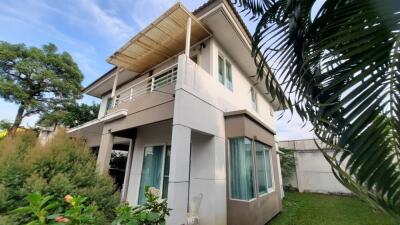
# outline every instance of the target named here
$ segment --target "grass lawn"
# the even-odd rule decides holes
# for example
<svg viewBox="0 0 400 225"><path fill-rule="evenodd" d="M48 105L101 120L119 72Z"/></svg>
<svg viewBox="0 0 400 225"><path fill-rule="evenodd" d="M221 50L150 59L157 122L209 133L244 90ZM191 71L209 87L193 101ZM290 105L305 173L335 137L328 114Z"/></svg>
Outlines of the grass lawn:
<svg viewBox="0 0 400 225"><path fill-rule="evenodd" d="M267 225L394 225L394 222L386 215L371 208L365 203L354 197L333 196L317 194L304 193L286 192L286 196L283 202L283 211Z"/></svg>

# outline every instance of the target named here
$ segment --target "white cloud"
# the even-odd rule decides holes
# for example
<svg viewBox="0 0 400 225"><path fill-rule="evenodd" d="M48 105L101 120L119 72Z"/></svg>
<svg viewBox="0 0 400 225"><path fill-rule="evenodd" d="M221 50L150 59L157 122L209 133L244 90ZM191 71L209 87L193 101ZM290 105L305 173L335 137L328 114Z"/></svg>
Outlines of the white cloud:
<svg viewBox="0 0 400 225"><path fill-rule="evenodd" d="M87 15L90 20L84 22L91 24L91 27L95 29L99 34L106 34L110 38L118 42L120 42L128 39L133 32L133 28L130 26L117 16L111 15L109 10L107 11L104 10L98 5L93 1L85 0L81 2L82 9L86 11L89 14Z"/></svg>
<svg viewBox="0 0 400 225"><path fill-rule="evenodd" d="M308 139L313 138L313 133L312 129L313 129L312 125L309 123L304 123L296 112L292 116L289 111L285 111L282 117L283 118L278 119L276 124L277 130L277 134L278 138L280 141L289 140ZM280 113L277 113L276 117L280 117Z"/></svg>

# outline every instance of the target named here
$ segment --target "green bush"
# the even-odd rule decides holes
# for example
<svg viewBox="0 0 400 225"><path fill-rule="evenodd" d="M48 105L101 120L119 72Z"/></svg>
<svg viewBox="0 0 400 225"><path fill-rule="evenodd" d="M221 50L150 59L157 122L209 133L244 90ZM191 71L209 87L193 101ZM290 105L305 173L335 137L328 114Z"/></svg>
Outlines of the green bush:
<svg viewBox="0 0 400 225"><path fill-rule="evenodd" d="M97 225L96 220L96 216L97 208L95 204L90 205L86 204L88 197L65 195L63 203L58 199L56 199L52 196L44 196L37 192L35 192L28 195L26 199L29 202L29 206L20 207L12 211L12 213L24 217L33 217L28 224L31 225L53 225L57 224L80 225Z"/></svg>
<svg viewBox="0 0 400 225"><path fill-rule="evenodd" d="M145 191L146 203L142 205L132 207L127 204L122 204L116 209L117 213L117 216L111 225L165 225L166 221L166 217L169 216L170 210L167 205L167 199L160 199L160 192L157 188L147 186Z"/></svg>
<svg viewBox="0 0 400 225"><path fill-rule="evenodd" d="M10 211L28 204L26 199L29 194L33 192L39 192L43 195L52 196L57 199L62 198L66 195L75 195L88 196L87 201L91 204L95 204L98 208L96 218L96 224L105 224L112 220L114 216L114 208L119 204L119 194L116 190L112 177L98 175L96 168L96 160L85 146L84 142L75 139L71 139L63 132L58 133L49 143L43 146L37 143L35 133L25 132L12 138L8 137L0 143L0 217L10 215ZM9 224L24 224L32 218L13 215L8 217L14 222Z"/></svg>
<svg viewBox="0 0 400 225"><path fill-rule="evenodd" d="M282 178L285 180L290 178L295 171L296 170L295 165L294 150L291 149L279 148L280 151L284 153L280 155L281 161L281 166Z"/></svg>

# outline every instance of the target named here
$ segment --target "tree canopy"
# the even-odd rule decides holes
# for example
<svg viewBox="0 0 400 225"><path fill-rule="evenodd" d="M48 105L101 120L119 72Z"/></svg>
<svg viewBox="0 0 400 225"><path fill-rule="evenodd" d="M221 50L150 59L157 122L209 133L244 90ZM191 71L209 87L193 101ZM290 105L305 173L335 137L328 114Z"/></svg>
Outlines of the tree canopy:
<svg viewBox="0 0 400 225"><path fill-rule="evenodd" d="M59 124L61 124L67 127L72 127L77 126L97 118L99 110L99 104L94 103L91 105L83 103L81 104L73 104L66 107L62 110L53 111L42 114L38 122L38 125L46 127L53 126Z"/></svg>
<svg viewBox="0 0 400 225"><path fill-rule="evenodd" d="M49 44L45 45L41 48L31 47L27 47L23 44L12 44L5 42L0 42L0 97L8 101L19 105L19 107L12 129L16 129L20 124L23 118L35 114L61 109L73 103L81 97L81 84L83 76L77 65L72 58L67 52L58 53L57 48L54 44Z"/></svg>
<svg viewBox="0 0 400 225"><path fill-rule="evenodd" d="M258 68L257 74L260 78L266 77L268 90L276 98L283 99L285 94L289 95L288 107L292 110L296 110L303 119L311 122L316 136L324 142L325 147L333 149L335 154L330 155L321 149L339 181L361 198L384 211L400 221L400 75L399 71L400 53L400 1L396 0L273 0L236 0L237 5L241 7L258 22L253 38L253 55ZM273 75L263 72L267 62L283 88L283 92L273 84Z"/></svg>

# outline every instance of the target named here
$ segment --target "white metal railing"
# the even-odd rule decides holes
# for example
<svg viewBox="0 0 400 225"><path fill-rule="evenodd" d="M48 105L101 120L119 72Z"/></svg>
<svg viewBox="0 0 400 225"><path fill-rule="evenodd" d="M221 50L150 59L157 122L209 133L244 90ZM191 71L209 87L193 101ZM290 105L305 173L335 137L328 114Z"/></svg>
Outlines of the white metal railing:
<svg viewBox="0 0 400 225"><path fill-rule="evenodd" d="M172 83L176 82L177 74L177 64L174 64L145 79L140 81L125 89L116 93L116 98L114 103L113 108L124 102L129 102L133 101L138 97L146 93L157 91L161 88Z"/></svg>

